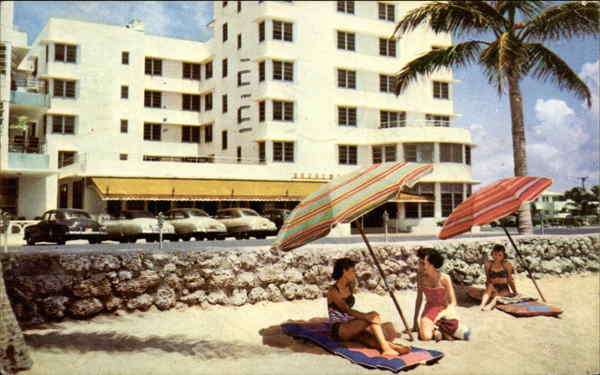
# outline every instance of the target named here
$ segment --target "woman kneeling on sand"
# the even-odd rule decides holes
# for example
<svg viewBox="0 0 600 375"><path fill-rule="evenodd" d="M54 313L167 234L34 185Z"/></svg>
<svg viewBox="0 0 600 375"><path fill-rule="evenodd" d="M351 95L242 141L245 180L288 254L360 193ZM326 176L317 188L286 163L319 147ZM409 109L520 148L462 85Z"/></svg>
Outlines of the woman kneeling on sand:
<svg viewBox="0 0 600 375"><path fill-rule="evenodd" d="M498 297L512 297L517 295L515 284L513 278L513 267L511 263L506 260L506 253L504 245L496 244L493 248L491 253L493 260L485 263L486 283L486 289L482 297L480 307L482 311L493 309L497 302Z"/></svg>
<svg viewBox="0 0 600 375"><path fill-rule="evenodd" d="M336 282L329 290L327 296L329 320L332 324L332 335L335 340L343 341L356 340L361 342L371 348L380 349L383 355L392 355L405 354L410 351L409 347L395 344L386 340L381 325L381 319L378 313L374 311L367 313L363 313L352 309L355 302L351 285L354 281L356 277L354 265L357 263L348 258L342 258L335 261L332 277Z"/></svg>

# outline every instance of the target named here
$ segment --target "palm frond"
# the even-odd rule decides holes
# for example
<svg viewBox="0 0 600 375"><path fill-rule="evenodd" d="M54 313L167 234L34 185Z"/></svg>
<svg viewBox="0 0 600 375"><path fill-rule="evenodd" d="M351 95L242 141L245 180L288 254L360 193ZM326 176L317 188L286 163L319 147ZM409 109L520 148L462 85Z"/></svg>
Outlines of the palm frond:
<svg viewBox="0 0 600 375"><path fill-rule="evenodd" d="M504 85L505 77L503 73L499 68L500 64L499 63L499 38L497 40L490 44L481 52L479 60L481 65L483 66L484 72L488 79L489 84L496 87L500 96L503 90Z"/></svg>
<svg viewBox="0 0 600 375"><path fill-rule="evenodd" d="M566 62L553 52L542 45L538 43L532 43L525 46L528 52L530 62L529 66L530 72L534 77L544 82L550 81L556 85L561 89L566 89L572 91L574 95L586 101L588 106L591 106L591 92L587 86L574 71L570 68Z"/></svg>
<svg viewBox="0 0 600 375"><path fill-rule="evenodd" d="M518 1L510 0L495 1L495 8L500 15L502 16L511 10L520 12L529 18L532 18L538 15L545 7L545 1L539 0Z"/></svg>
<svg viewBox="0 0 600 375"><path fill-rule="evenodd" d="M395 77L395 92L397 96L404 91L412 82L417 80L419 77L428 75L442 68L459 67L463 67L474 62L477 62L479 54L485 42L479 41L468 41L444 49L434 50L409 62Z"/></svg>
<svg viewBox="0 0 600 375"><path fill-rule="evenodd" d="M526 24L523 30L522 35L523 40L532 41L539 41L565 39L582 36L591 36L600 34L600 3L593 1L587 2L569 2L561 5L557 5L546 8L543 12Z"/></svg>

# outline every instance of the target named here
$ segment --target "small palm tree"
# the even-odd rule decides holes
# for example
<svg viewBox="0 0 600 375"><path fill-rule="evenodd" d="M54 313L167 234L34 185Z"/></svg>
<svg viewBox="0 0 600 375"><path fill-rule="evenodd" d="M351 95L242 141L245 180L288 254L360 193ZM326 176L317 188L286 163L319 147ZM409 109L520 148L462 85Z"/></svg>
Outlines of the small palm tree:
<svg viewBox="0 0 600 375"><path fill-rule="evenodd" d="M478 64L482 66L490 84L497 88L500 96L508 87L512 125L514 172L515 176L527 175L526 143L520 82L527 74L543 81L550 81L562 89L570 90L578 97L584 99L591 107L591 96L589 88L562 59L542 43L549 41L588 36L596 36L600 33L599 14L599 3L590 1L553 3L550 7L543 1L462 1L429 2L408 12L397 25L394 35L410 32L422 24L427 24L435 33L449 33L455 36L466 34L478 37L449 47L431 51L409 62L396 77L396 95L400 94L409 84L442 68L462 67L472 64ZM531 213L527 204L519 209L519 233L532 233Z"/></svg>

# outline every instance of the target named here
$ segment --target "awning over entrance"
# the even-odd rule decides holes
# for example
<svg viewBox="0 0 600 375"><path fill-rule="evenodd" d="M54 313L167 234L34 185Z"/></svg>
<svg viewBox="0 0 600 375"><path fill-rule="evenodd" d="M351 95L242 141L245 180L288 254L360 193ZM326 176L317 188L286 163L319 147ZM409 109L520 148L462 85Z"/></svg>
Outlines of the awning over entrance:
<svg viewBox="0 0 600 375"><path fill-rule="evenodd" d="M236 201L244 200L255 201L298 201L322 186L323 182L287 181L270 181L203 179L176 179L142 178L91 177L91 183L103 200L169 200L178 201L182 200L203 201L215 200Z"/></svg>
<svg viewBox="0 0 600 375"><path fill-rule="evenodd" d="M394 199L393 199L388 202L405 203L434 203L434 199L430 199L430 198L419 195L402 192L399 192Z"/></svg>

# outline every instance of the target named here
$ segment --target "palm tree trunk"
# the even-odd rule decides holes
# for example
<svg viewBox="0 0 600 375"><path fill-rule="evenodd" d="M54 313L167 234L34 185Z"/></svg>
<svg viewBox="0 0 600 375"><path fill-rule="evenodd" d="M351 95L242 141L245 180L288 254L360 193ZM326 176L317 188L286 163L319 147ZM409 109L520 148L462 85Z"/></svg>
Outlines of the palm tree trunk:
<svg viewBox="0 0 600 375"><path fill-rule="evenodd" d="M509 93L512 127L514 171L515 176L527 176L527 171L526 142L523 109L523 104L518 75L509 73L508 75ZM519 208L518 215L518 226L519 234L532 234L533 230L530 207L527 202Z"/></svg>

